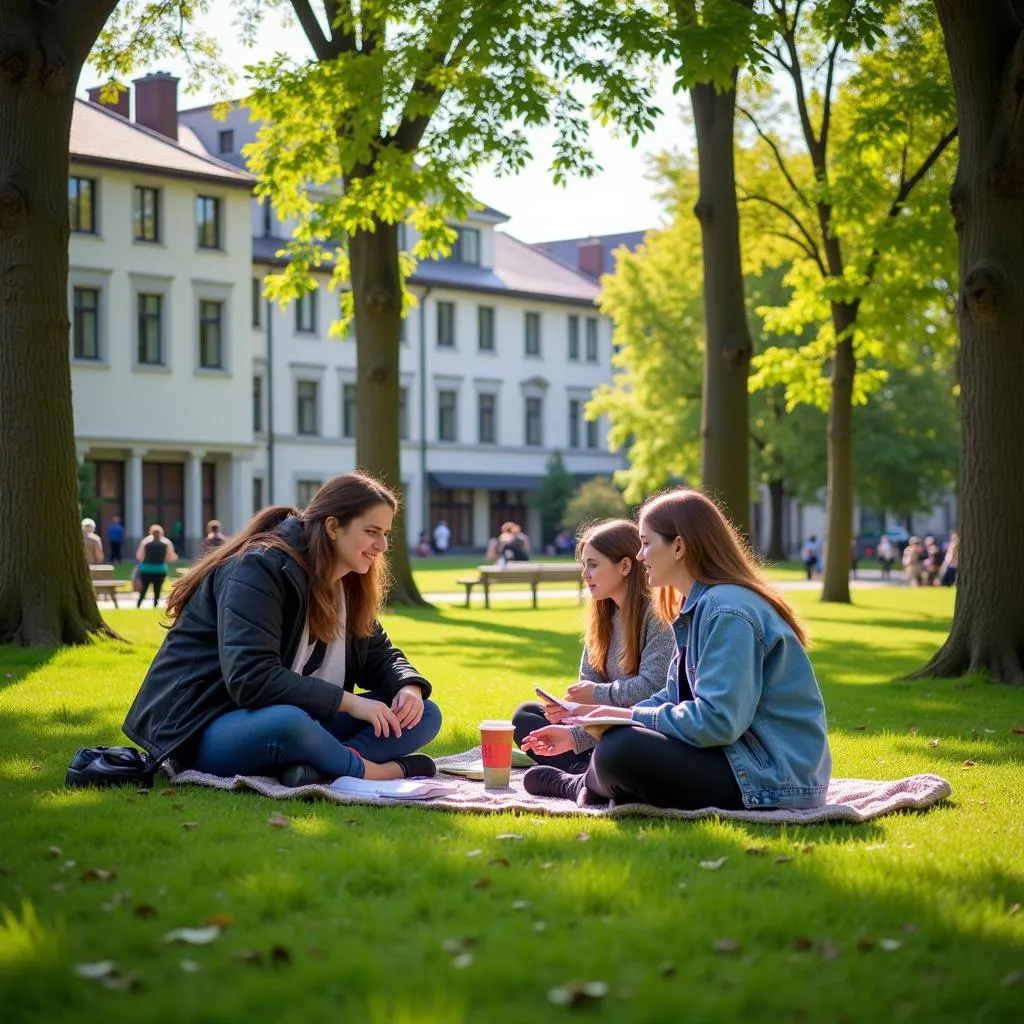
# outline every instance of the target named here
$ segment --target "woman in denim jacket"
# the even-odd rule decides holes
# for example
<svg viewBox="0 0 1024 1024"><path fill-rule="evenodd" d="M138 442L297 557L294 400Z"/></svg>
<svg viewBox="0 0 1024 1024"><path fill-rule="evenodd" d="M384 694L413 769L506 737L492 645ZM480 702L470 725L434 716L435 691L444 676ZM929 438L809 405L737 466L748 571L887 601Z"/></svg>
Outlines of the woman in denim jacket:
<svg viewBox="0 0 1024 1024"><path fill-rule="evenodd" d="M585 725L588 717L619 718L634 727L608 727L600 738L585 776L572 776L550 767L531 768L523 782L528 792L588 802L636 802L683 809L804 808L825 804L831 766L823 701L805 650L808 637L792 609L758 574L742 543L715 504L699 492L678 488L648 499L641 511L639 560L644 563L662 620L672 624L677 648L664 690L628 709L600 706L578 721Z"/></svg>

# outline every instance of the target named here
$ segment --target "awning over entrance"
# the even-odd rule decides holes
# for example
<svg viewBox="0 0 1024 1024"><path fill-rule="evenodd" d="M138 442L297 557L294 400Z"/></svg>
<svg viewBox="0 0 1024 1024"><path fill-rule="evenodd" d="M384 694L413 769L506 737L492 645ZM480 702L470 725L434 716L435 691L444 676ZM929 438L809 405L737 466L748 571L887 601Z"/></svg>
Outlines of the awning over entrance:
<svg viewBox="0 0 1024 1024"><path fill-rule="evenodd" d="M516 491L533 491L538 489L543 478L535 475L444 471L428 473L430 487L447 490L474 489Z"/></svg>

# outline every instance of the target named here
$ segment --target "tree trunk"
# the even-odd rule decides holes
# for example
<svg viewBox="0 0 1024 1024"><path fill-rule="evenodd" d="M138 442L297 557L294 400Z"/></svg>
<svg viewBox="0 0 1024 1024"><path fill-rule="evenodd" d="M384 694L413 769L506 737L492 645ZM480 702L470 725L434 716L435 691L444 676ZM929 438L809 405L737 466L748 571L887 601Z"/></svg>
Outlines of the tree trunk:
<svg viewBox="0 0 1024 1024"><path fill-rule="evenodd" d="M0 419L0 642L39 646L86 642L93 633L110 633L99 615L84 553L80 524L71 389L67 295L69 223L68 210L69 137L74 95L81 64L68 40L75 13L58 13L26 0L5 0L0 11Z"/></svg>
<svg viewBox="0 0 1024 1024"><path fill-rule="evenodd" d="M918 676L952 676L984 670L997 680L1024 686L1024 477L1019 466L1024 444L1024 407L1018 394L1024 377L1024 125L1021 120L1024 83L1024 36L1020 16L1006 0L985 5L966 5L955 0L936 0L954 81L960 130L960 163L950 198L959 241L959 299L962 432L960 496L960 545L956 603L951 633L943 647Z"/></svg>
<svg viewBox="0 0 1024 1024"><path fill-rule="evenodd" d="M349 248L357 346L356 456L358 466L381 480L398 492L402 490L399 431L399 361L402 297L398 257L397 225L377 222L376 230L357 232L351 236ZM404 512L401 506L394 522L389 559L394 582L388 599L392 605L426 605L413 580L404 520Z"/></svg>
<svg viewBox="0 0 1024 1024"><path fill-rule="evenodd" d="M700 194L694 211L702 227L705 333L701 443L702 488L717 501L743 536L750 535L750 494L748 380L752 348L744 300L734 162L735 87L720 93L704 82L690 89L696 131Z"/></svg>
<svg viewBox="0 0 1024 1024"><path fill-rule="evenodd" d="M780 477L769 481L770 509L771 520L769 544L767 555L769 561L783 561L786 557L783 538L784 504L785 481Z"/></svg>
<svg viewBox="0 0 1024 1024"><path fill-rule="evenodd" d="M852 423L852 403L855 362L851 333L856 317L856 308L848 304L838 304L833 307L833 325L838 341L833 358L830 406L827 431L827 531L821 600L827 602L850 603L849 577L851 566L851 544L853 532L854 478Z"/></svg>

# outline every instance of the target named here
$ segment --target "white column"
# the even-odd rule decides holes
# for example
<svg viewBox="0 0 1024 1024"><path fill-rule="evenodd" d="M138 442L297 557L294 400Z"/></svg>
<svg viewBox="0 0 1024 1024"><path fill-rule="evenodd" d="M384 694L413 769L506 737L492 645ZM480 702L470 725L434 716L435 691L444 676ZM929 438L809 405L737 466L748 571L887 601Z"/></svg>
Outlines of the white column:
<svg viewBox="0 0 1024 1024"><path fill-rule="evenodd" d="M205 535L205 525L203 521L202 482L202 462L206 452L200 450L188 451L186 472L185 493L185 551L191 556L198 555L200 542Z"/></svg>
<svg viewBox="0 0 1024 1024"><path fill-rule="evenodd" d="M247 524L253 513L253 463L251 453L246 452L232 455L230 462L230 499L229 503L230 519L224 526L226 534L236 532Z"/></svg>
<svg viewBox="0 0 1024 1024"><path fill-rule="evenodd" d="M124 518L126 537L125 551L131 553L135 550L131 545L136 545L142 537L147 525L143 523L143 474L142 461L147 449L132 448L126 463L126 488Z"/></svg>

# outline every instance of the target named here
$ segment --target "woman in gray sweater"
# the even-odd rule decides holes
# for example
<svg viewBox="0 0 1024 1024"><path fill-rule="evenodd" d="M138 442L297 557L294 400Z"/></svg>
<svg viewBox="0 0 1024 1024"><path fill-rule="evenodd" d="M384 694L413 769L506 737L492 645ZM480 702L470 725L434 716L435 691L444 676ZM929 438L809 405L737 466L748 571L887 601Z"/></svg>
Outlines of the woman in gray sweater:
<svg viewBox="0 0 1024 1024"><path fill-rule="evenodd" d="M640 544L637 525L622 519L605 522L589 529L577 546L577 555L592 599L588 605L585 641L578 680L568 688L567 699L580 705L572 714L584 714L594 705L630 707L664 688L674 648L673 633L654 616L645 572L636 559ZM536 761L578 774L586 771L595 742L583 728L558 724L569 713L557 705L532 702L520 706L513 716L516 742Z"/></svg>

